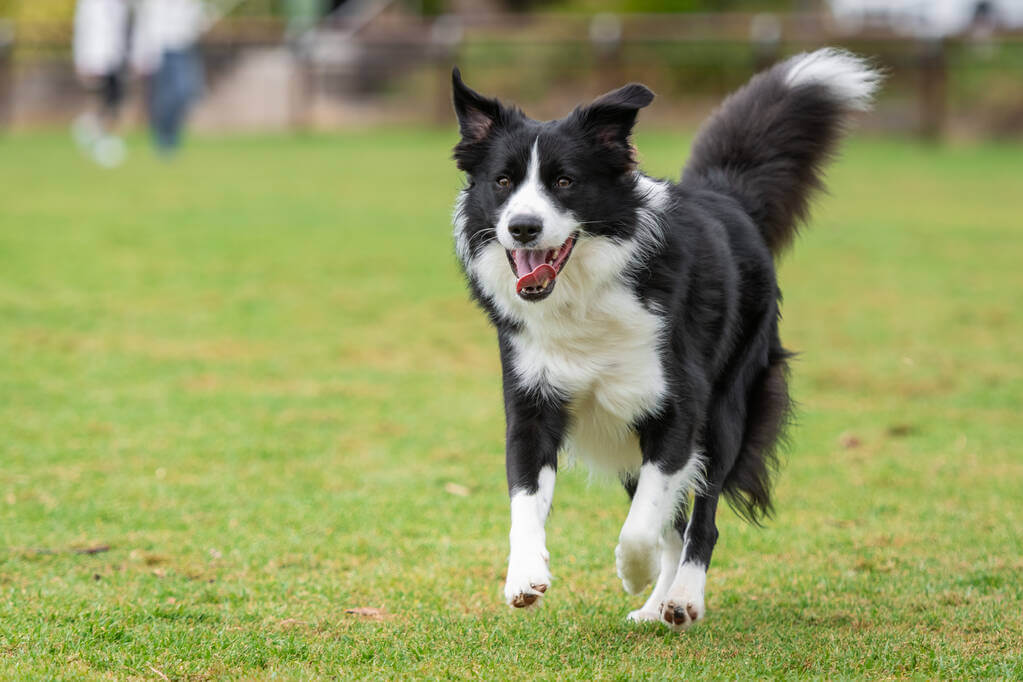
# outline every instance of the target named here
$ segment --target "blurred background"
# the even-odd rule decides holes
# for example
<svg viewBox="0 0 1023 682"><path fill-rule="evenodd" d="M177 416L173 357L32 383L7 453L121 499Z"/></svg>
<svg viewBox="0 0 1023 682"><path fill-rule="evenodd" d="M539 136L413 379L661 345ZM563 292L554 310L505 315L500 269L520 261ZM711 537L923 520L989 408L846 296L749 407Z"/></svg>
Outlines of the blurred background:
<svg viewBox="0 0 1023 682"><path fill-rule="evenodd" d="M985 137L1023 136L1023 0L419 0L82 0L76 25L76 0L0 0L0 127L19 129L66 124L89 107L90 92L103 89L73 58L72 42L128 43L117 48L129 53L145 40L149 15L195 6L203 16L191 25L202 70L202 95L190 118L196 130L221 132L332 129L383 123L450 123L449 76L451 64L459 63L472 86L518 101L539 116L554 117L585 98L631 79L643 80L660 95L659 106L645 115L669 124L695 124L721 96L746 79L751 72L786 55L825 44L837 44L875 57L891 74L871 128L934 139L947 135ZM154 80L153 70L130 56L114 63L124 82L124 126L145 120L146 82ZM119 5L112 16L88 5Z"/></svg>
<svg viewBox="0 0 1023 682"><path fill-rule="evenodd" d="M331 0L0 0L0 679L427 677L504 679L521 671L584 679L676 676L969 679L1023 677L1023 520L1020 507L1023 394L1023 0ZM683 639L626 629L622 618L639 604L617 587L612 550L627 508L624 492L568 470L560 479L547 537L558 581L535 618L509 612L500 599L508 539L500 371L493 330L470 302L452 249L451 206L463 179L449 157L458 136L448 92L454 63L477 90L516 102L534 117L555 117L628 80L645 81L659 96L641 115L635 138L645 172L677 179L699 122L727 92L776 59L826 45L846 47L877 61L889 74L875 111L860 116L815 205L813 224L779 263L786 346L799 352L791 381L799 415L778 481L777 519L758 531L724 511L709 586L711 617Z"/></svg>

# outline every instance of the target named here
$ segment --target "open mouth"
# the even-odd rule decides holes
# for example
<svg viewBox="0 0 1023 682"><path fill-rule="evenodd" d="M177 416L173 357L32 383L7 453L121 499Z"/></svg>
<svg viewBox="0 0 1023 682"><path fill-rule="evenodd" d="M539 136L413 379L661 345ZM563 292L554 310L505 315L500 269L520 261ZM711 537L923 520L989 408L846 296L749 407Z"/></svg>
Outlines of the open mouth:
<svg viewBox="0 0 1023 682"><path fill-rule="evenodd" d="M573 249L577 235L572 235L557 249L540 250L520 249L506 251L509 262L517 279L516 292L523 299L529 301L539 301L550 295L554 288L557 277Z"/></svg>

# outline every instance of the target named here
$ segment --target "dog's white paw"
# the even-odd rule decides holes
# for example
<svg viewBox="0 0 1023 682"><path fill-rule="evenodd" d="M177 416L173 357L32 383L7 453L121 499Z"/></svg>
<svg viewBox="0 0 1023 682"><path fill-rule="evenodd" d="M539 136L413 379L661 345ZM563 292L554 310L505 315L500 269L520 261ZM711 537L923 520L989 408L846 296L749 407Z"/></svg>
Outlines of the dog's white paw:
<svg viewBox="0 0 1023 682"><path fill-rule="evenodd" d="M673 584L660 607L660 618L670 628L675 631L685 631L704 618L705 612L704 592L706 577L706 572L704 568L691 564L684 564L680 567Z"/></svg>
<svg viewBox="0 0 1023 682"><path fill-rule="evenodd" d="M520 554L510 559L504 593L506 602L511 608L524 608L536 604L549 588L551 581L551 577L548 567L549 554L545 551L530 553L526 555Z"/></svg>
<svg viewBox="0 0 1023 682"><path fill-rule="evenodd" d="M623 534L615 550L617 574L622 581L625 591L631 594L637 594L642 591L657 578L660 569L659 562L659 539L656 535L644 536L627 536Z"/></svg>
<svg viewBox="0 0 1023 682"><path fill-rule="evenodd" d="M687 630L697 622L703 619L705 612L705 607L702 597L689 599L670 599L663 603L661 608L660 619L671 629L679 632Z"/></svg>
<svg viewBox="0 0 1023 682"><path fill-rule="evenodd" d="M661 620L661 612L654 610L638 609L628 613L627 620L634 623L657 622Z"/></svg>

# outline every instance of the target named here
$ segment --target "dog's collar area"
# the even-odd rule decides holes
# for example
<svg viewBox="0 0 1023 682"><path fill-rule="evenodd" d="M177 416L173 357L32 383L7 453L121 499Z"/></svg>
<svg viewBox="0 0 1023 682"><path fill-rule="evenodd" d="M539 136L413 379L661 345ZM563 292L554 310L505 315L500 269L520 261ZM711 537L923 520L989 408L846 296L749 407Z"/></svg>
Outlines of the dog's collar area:
<svg viewBox="0 0 1023 682"><path fill-rule="evenodd" d="M553 290L557 277L572 251L578 234L573 234L558 249L525 249L505 250L509 263L517 279L516 292L522 299L529 301L538 301L548 297Z"/></svg>

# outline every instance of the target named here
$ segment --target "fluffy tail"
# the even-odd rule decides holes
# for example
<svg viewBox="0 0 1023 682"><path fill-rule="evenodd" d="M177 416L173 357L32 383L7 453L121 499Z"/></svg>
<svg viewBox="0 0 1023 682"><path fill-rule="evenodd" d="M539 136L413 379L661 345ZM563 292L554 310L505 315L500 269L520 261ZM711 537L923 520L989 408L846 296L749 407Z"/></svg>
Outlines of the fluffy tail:
<svg viewBox="0 0 1023 682"><path fill-rule="evenodd" d="M821 168L834 152L850 112L868 109L882 76L862 58L832 47L809 53L803 53L778 64L758 75L724 101L699 133L683 176L683 183L700 183L736 197L755 221L772 253L776 254L793 240L800 222L807 217L811 193L822 187Z"/></svg>

